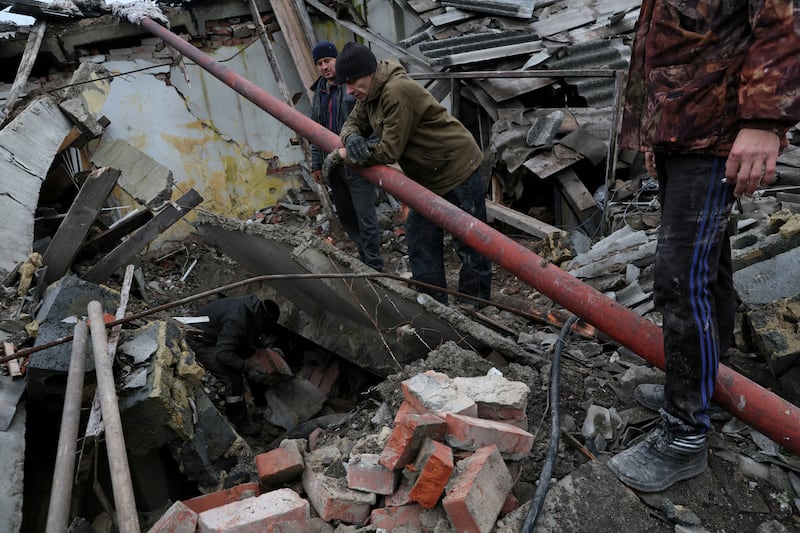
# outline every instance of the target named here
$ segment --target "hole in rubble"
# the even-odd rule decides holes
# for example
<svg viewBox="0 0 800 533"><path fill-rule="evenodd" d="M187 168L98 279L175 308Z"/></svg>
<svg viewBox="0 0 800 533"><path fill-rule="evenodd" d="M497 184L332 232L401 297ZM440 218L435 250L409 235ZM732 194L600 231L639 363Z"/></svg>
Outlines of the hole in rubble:
<svg viewBox="0 0 800 533"><path fill-rule="evenodd" d="M63 393L28 398L27 405L22 532L45 532L52 487L63 405ZM301 378L328 392L323 407L308 420L312 423L338 413L345 416L363 398L365 393L382 379L358 367L286 328L281 328L279 343L296 378ZM175 501L189 499L202 494L198 484L183 472L169 444L141 455L127 454L140 525L144 527L156 519ZM75 460L70 516L86 520L97 530L107 529L107 511L114 508L114 495L105 443L95 444L93 440L79 438ZM299 428L320 425L298 423L296 428L286 430L264 420L264 428L257 437L245 437L254 455L262 453L284 438L308 438L308 430ZM79 427L82 436L86 426L94 388L87 373ZM263 418L264 408L248 389L248 399L253 419ZM224 484L225 488L256 479L243 479L241 473L231 471L229 478ZM52 376L48 384L63 391L66 378ZM217 400L213 381L205 387L212 402ZM224 415L224 410L217 401L219 411ZM282 398L289 404L292 399Z"/></svg>

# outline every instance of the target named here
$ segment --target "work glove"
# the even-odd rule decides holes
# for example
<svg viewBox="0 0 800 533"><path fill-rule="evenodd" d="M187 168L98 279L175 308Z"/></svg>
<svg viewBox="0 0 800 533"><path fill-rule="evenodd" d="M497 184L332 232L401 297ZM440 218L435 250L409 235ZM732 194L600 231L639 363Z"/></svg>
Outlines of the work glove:
<svg viewBox="0 0 800 533"><path fill-rule="evenodd" d="M347 160L355 165L362 166L366 165L369 161L371 154L369 145L366 139L360 135L350 135L346 140L345 144Z"/></svg>
<svg viewBox="0 0 800 533"><path fill-rule="evenodd" d="M327 179L334 168L343 162L343 158L341 156L339 152L339 148L336 148L325 157L321 173L323 178Z"/></svg>
<svg viewBox="0 0 800 533"><path fill-rule="evenodd" d="M252 383L261 384L269 384L270 380L271 374L266 368L258 364L258 360L254 357L251 357L245 360L245 365L244 370L248 381Z"/></svg>
<svg viewBox="0 0 800 533"><path fill-rule="evenodd" d="M312 179L313 179L315 183L320 184L322 184L324 179L323 175L323 171L321 169L319 170L315 170L311 172Z"/></svg>

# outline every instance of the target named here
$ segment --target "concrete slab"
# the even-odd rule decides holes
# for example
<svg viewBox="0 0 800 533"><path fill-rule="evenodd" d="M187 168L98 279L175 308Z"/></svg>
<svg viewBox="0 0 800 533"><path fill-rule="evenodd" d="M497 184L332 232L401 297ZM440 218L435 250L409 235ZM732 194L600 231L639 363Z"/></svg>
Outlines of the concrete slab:
<svg viewBox="0 0 800 533"><path fill-rule="evenodd" d="M0 240L3 244L3 252L0 256L0 272L9 272L26 259L32 250L34 219L34 212L37 206L41 186L61 144L72 128L72 124L59 109L54 99L43 97L30 104L0 132L0 211L3 215L3 222L0 226Z"/></svg>
<svg viewBox="0 0 800 533"><path fill-rule="evenodd" d="M399 281L385 278L359 279L303 279L269 281L264 283L291 303L292 308L281 314L281 324L367 370L384 377L402 368L406 363L425 356L433 349L449 340L478 351L495 349L509 360L530 361L531 355L507 338L469 319L456 308L442 305L427 297L420 298L418 293ZM197 221L199 233L213 242L226 254L255 275L374 272L356 259L342 252L308 232L278 225L252 223L200 214Z"/></svg>
<svg viewBox="0 0 800 533"><path fill-rule="evenodd" d="M800 278L797 266L800 262L800 248L795 248L768 259L751 265L733 273L734 285L742 301L748 304L763 304L790 297L800 294Z"/></svg>
<svg viewBox="0 0 800 533"><path fill-rule="evenodd" d="M11 533L20 532L22 520L25 443L26 412L23 401L19 406L8 430L0 433L0 477L3 481L3 489L0 493L0 531Z"/></svg>
<svg viewBox="0 0 800 533"><path fill-rule="evenodd" d="M118 139L111 142L102 144L92 156L92 161L95 165L115 168L121 170L122 174L118 182L119 186L138 201L152 209L158 208L166 201L170 199L173 183L173 175L171 171L147 155L124 140Z"/></svg>
<svg viewBox="0 0 800 533"><path fill-rule="evenodd" d="M73 335L75 319L64 321L70 317L80 318L86 316L88 303L93 300L100 301L105 312L114 314L119 301L119 294L103 286L96 285L73 276L67 276L48 287L43 297L41 306L36 316L40 328L34 346L42 345L65 336ZM32 354L28 365L28 395L40 399L49 394L59 396L63 395L72 349L72 343L64 343ZM86 362L86 371L91 372L95 369L90 347Z"/></svg>

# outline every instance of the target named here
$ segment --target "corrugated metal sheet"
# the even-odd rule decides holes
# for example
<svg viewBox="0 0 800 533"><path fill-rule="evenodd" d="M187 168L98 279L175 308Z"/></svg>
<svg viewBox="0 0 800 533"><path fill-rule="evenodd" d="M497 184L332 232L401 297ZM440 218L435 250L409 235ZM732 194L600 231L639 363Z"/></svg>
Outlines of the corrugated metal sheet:
<svg viewBox="0 0 800 533"><path fill-rule="evenodd" d="M445 6L450 6L469 11L479 12L524 19L530 19L533 13L535 1L531 0L442 0L441 4Z"/></svg>
<svg viewBox="0 0 800 533"><path fill-rule="evenodd" d="M565 46L561 55L555 55L545 64L548 69L561 70L584 70L607 69L612 70L627 69L630 56L630 48L622 43L621 39L595 41L577 45ZM574 78L568 77L563 80L569 84L575 86L579 95L586 99L589 106L596 107L612 106L614 99L614 78Z"/></svg>

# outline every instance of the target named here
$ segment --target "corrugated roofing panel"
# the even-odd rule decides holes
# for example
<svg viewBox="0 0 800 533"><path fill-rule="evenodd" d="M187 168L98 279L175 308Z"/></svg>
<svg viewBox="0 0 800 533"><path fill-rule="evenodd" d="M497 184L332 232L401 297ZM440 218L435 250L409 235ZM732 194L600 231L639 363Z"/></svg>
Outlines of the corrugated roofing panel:
<svg viewBox="0 0 800 533"><path fill-rule="evenodd" d="M459 8L464 10L525 19L530 19L533 13L535 2L534 0L441 0L442 6L449 6Z"/></svg>

